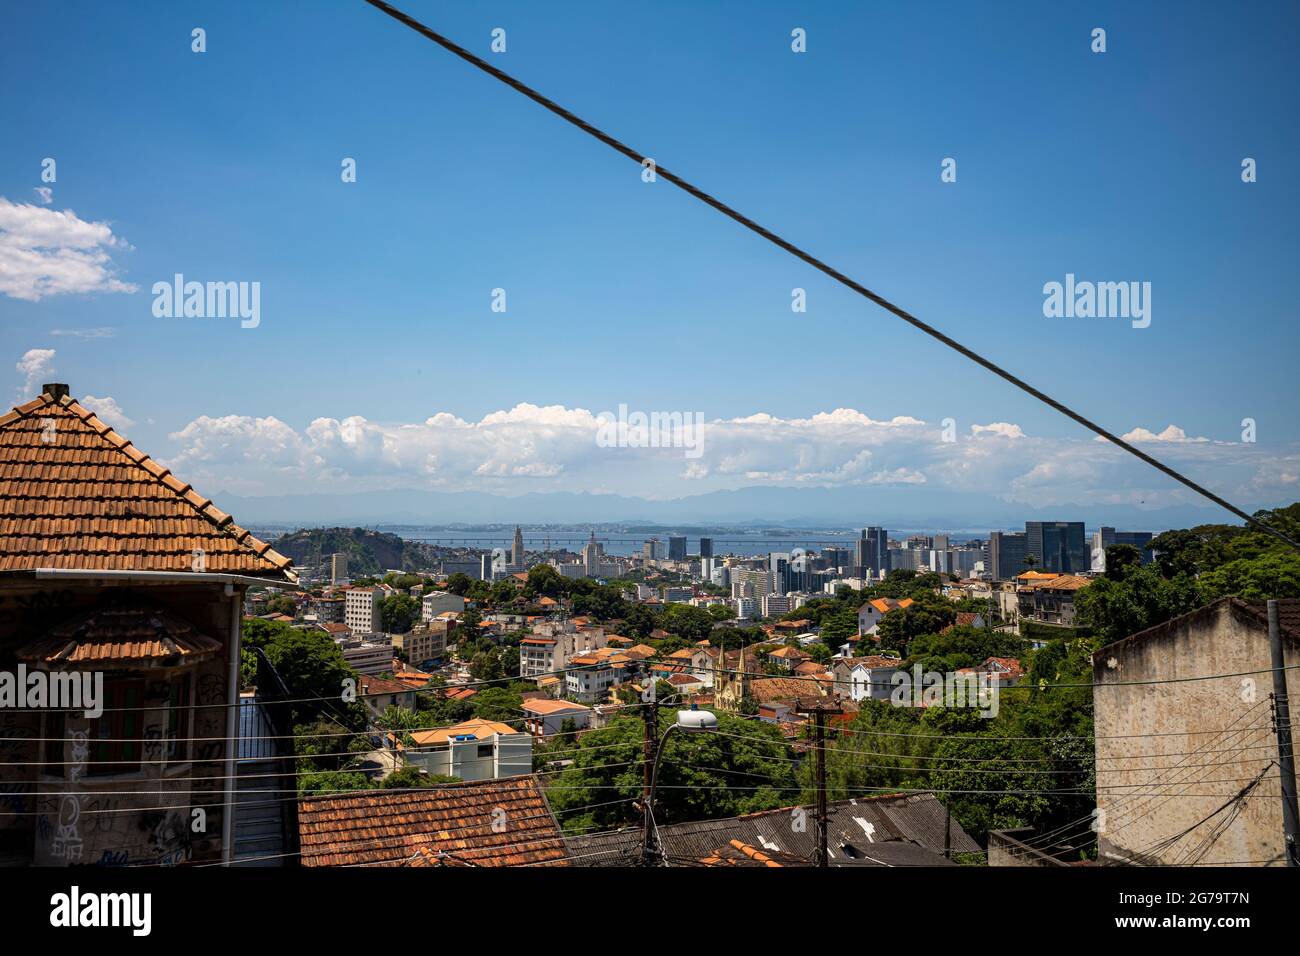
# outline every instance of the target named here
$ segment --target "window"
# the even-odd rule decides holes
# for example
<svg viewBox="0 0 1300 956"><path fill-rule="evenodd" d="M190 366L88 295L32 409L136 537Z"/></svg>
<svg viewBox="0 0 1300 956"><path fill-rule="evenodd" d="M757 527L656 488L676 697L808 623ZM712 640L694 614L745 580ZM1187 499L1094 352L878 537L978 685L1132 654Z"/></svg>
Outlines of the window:
<svg viewBox="0 0 1300 956"><path fill-rule="evenodd" d="M494 749L492 744L481 744L477 746L477 758L491 758L493 755Z"/></svg>
<svg viewBox="0 0 1300 956"><path fill-rule="evenodd" d="M165 738L166 758L169 762L185 762L190 758L191 746L191 705L190 692L191 676L186 674L173 679L167 686L167 697L166 740Z"/></svg>
<svg viewBox="0 0 1300 956"><path fill-rule="evenodd" d="M54 711L45 716L42 749L42 760L46 765L45 772L60 777L66 776L65 754L66 714L62 711Z"/></svg>
<svg viewBox="0 0 1300 956"><path fill-rule="evenodd" d="M104 712L99 718L89 721L91 742L88 775L92 776L116 774L136 771L140 768L143 716L142 712L144 681L140 679L121 679L106 682Z"/></svg>

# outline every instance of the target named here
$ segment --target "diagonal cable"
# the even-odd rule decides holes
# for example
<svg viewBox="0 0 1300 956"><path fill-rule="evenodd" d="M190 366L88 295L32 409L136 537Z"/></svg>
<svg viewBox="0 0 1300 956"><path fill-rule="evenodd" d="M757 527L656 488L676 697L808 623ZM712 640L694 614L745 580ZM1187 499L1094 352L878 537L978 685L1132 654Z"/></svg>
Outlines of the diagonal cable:
<svg viewBox="0 0 1300 956"><path fill-rule="evenodd" d="M655 163L656 174L760 236L815 268L1040 401L1264 532L1300 551L1300 544L1206 488L1021 379L1005 369L774 233L665 168ZM487 73L618 152L644 166L651 160L523 83L382 0L364 0L371 5L479 69Z"/></svg>

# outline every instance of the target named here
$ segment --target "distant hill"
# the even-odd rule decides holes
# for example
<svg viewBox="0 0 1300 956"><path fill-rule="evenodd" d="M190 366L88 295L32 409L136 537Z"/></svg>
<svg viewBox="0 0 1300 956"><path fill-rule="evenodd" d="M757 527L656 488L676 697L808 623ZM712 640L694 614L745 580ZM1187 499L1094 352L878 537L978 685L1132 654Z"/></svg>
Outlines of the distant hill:
<svg viewBox="0 0 1300 956"><path fill-rule="evenodd" d="M439 550L419 542L405 540L394 534L354 527L301 530L280 536L271 544L277 551L288 556L299 566L314 564L318 558L323 562L334 553L345 553L348 557L348 575L354 577L378 574L395 569L410 571L431 568L439 559Z"/></svg>
<svg viewBox="0 0 1300 956"><path fill-rule="evenodd" d="M584 525L611 522L668 525L702 524L756 527L849 528L879 525L894 530L977 532L1023 528L1025 520L1082 520L1091 529L1105 524L1124 530L1160 531L1228 520L1227 514L1214 507L1180 504L1158 509L1122 504L1073 504L1033 507L974 493L910 486L904 489L860 486L797 489L774 487L753 487L654 501L635 497L566 492L533 493L511 498L480 492L445 492L405 489L368 493L343 493L248 497L223 493L213 494L220 508L237 516L243 527L327 524L335 522L374 525L440 525L448 522L511 524L515 523ZM1240 501L1249 510L1279 502Z"/></svg>

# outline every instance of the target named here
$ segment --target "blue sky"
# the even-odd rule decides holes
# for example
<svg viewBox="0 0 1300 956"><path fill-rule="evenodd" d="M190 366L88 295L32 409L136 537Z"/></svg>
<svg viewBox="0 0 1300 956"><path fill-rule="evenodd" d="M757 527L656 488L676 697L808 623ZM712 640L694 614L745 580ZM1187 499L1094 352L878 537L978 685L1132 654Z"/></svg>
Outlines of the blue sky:
<svg viewBox="0 0 1300 956"><path fill-rule="evenodd" d="M523 403L577 409L699 410L712 422L765 414L790 423L845 407L877 422L1009 423L1041 445L997 452L1025 467L982 476L991 494L1055 460L1049 479L1082 494L1162 495L1170 483L1136 473L1063 474L1096 450L1077 427L663 182L643 184L636 166L361 2L8 4L0 14L6 49L0 64L0 196L111 228L107 270L139 289L0 299L13 400L25 390L17 362L31 349L54 349L44 366L78 394L112 398L139 444L223 486L249 493L300 490L319 478L364 487L423 484L514 492L556 489L688 494L679 466L644 486L641 466L592 466L547 445L566 418L547 415L500 440L536 453L489 451L471 470L451 466L455 442L391 453L392 435L442 412L470 425ZM1297 465L1295 265L1300 244L1300 187L1288 167L1297 150L1296 4L1103 4L829 3L452 3L405 0L402 8L932 323L1117 431L1179 429L1217 449L1157 448L1255 503L1289 503ZM851 436L821 443L814 424L770 441L814 444L803 472L729 450L699 490L757 482L962 480L928 473L932 459L908 443L855 460ZM188 279L260 281L261 325L153 317L150 286L179 272ZM1153 322L1044 318L1042 285L1069 274L1090 280L1151 282ZM59 163L49 205L35 195L45 156ZM1258 445L1238 446L1244 416L1257 420ZM807 289L808 313L791 313L791 288ZM507 53L488 52L492 28L507 30ZM507 289L508 313L489 311L492 288ZM1258 183L1241 182L1242 157L1258 160ZM792 28L807 29L808 53L790 52ZM357 159L358 182L340 182L342 158ZM939 182L944 157L957 159L957 183ZM1090 52L1092 28L1107 29L1107 52ZM207 53L190 52L193 27L207 30ZM358 443L361 418L377 431ZM66 332L111 329L95 339Z"/></svg>

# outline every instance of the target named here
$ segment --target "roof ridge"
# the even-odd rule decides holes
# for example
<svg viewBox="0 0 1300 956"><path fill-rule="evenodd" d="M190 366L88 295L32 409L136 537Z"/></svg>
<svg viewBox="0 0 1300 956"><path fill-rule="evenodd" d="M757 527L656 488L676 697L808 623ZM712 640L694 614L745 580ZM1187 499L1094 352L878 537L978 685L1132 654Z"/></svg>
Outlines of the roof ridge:
<svg viewBox="0 0 1300 956"><path fill-rule="evenodd" d="M162 465L69 394L56 399L46 391L39 396L19 405L0 417L0 430L18 421L35 417L35 413L54 405L74 416L109 447L122 454L136 466L144 470L154 481L170 490L217 530L232 537L237 544L270 563L292 580L296 581L296 575L292 570L292 560L234 522L232 516L216 506L213 500L202 495L189 483L181 480L168 468Z"/></svg>

